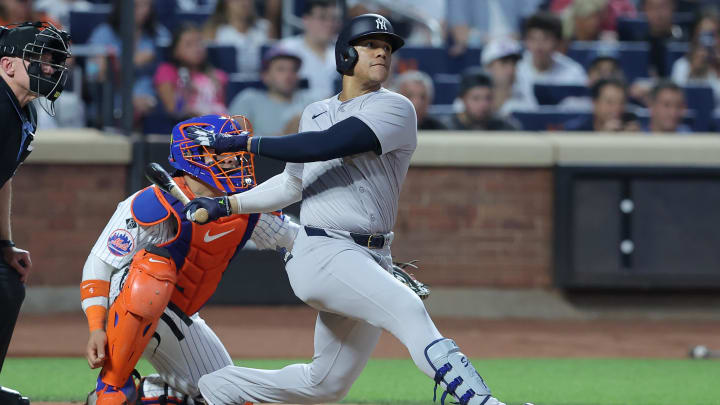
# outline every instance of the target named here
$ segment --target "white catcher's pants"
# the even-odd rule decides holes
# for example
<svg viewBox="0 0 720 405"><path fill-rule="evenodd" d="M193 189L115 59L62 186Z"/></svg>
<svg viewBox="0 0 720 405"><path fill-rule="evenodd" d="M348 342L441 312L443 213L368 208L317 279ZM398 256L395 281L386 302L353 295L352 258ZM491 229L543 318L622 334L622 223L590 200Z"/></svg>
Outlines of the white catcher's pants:
<svg viewBox="0 0 720 405"><path fill-rule="evenodd" d="M231 357L218 337L197 313L191 317L181 316L170 309L166 308L157 326L154 337L150 340L143 353L143 357L147 359L157 371L164 382L174 389L191 397L196 397L200 394L197 383L202 376L232 364ZM113 303L125 280L127 269L115 272L111 278L110 298Z"/></svg>
<svg viewBox="0 0 720 405"><path fill-rule="evenodd" d="M294 364L279 370L262 370L230 366L202 377L198 385L204 397L212 405L241 404L245 401L257 403L309 403L336 402L344 397L365 366L379 338L382 329L389 331L407 347L416 365L431 378L434 374L424 355L425 347L441 337L418 296L387 272L390 264L390 250L372 251L347 240L318 236L308 236L302 228L295 241L292 256L286 267L293 290L298 297L320 312L316 322L313 361L308 364Z"/></svg>

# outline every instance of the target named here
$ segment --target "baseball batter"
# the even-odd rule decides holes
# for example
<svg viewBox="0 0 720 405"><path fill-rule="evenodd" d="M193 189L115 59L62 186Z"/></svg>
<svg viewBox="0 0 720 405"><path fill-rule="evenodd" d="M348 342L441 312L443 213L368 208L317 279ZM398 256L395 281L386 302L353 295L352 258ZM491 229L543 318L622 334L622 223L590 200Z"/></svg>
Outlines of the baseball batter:
<svg viewBox="0 0 720 405"><path fill-rule="evenodd" d="M210 405L237 404L245 402L300 403L336 402L343 398L368 361L383 329L389 331L406 346L418 368L446 390L442 402L449 393L464 405L501 405L453 340L443 337L433 323L420 299L390 274L392 229L396 220L399 194L416 146L416 114L409 99L380 87L388 76L392 53L405 43L394 31L389 21L380 15L368 14L354 18L342 29L336 44L336 65L344 80L340 95L308 105L302 116L299 133L282 137L227 137L220 134L193 134L196 143L214 147L218 150L242 150L290 162L283 173L247 192L230 197L194 199L184 210L190 219L199 207L208 209L211 219L236 213L264 212L302 200L300 220L303 226L296 237L286 268L292 286L297 296L319 311L315 332L315 352L311 363L291 365L280 370L261 370L230 366L201 377L199 385L202 395Z"/></svg>
<svg viewBox="0 0 720 405"><path fill-rule="evenodd" d="M182 214L182 203L153 185L134 194L120 204L94 246L83 269L82 306L88 318L90 333L87 349L87 358L91 368L102 367L95 392L88 399L99 404L134 404L138 389L131 374L142 353L159 373L145 378L140 384L140 399L144 405L189 402L199 395L197 384L200 376L232 364L231 358L221 342L197 312L214 292L231 258L251 239L261 249L290 250L298 227L281 215L270 214L234 215L202 225L191 223ZM218 155L210 149L192 142L186 134L208 128L230 137L249 132L249 125L243 117L204 116L186 121L173 128L170 162L178 171L175 180L187 196L216 196L241 192L255 185L251 156L245 152L235 152Z"/></svg>

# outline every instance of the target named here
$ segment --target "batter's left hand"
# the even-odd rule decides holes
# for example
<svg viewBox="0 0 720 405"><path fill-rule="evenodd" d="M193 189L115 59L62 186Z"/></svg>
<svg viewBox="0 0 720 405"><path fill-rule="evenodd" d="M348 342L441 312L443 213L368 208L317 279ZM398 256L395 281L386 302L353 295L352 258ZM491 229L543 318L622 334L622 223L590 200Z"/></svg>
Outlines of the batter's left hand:
<svg viewBox="0 0 720 405"><path fill-rule="evenodd" d="M242 133L230 135L218 134L211 130L209 130L199 126L190 126L185 129L186 136L197 144L209 147L214 149L216 153L247 151L248 136L248 132L243 131Z"/></svg>
<svg viewBox="0 0 720 405"><path fill-rule="evenodd" d="M200 208L204 208L208 213L208 218L207 222L213 221L221 217L232 215L231 205L227 196L213 198L203 197L195 198L186 205L183 210L188 220L199 223L201 223L195 219L195 212Z"/></svg>
<svg viewBox="0 0 720 405"><path fill-rule="evenodd" d="M24 283L27 279L29 273L32 268L32 264L29 252L25 250L14 247L5 247L2 252L4 260L20 274L20 281Z"/></svg>

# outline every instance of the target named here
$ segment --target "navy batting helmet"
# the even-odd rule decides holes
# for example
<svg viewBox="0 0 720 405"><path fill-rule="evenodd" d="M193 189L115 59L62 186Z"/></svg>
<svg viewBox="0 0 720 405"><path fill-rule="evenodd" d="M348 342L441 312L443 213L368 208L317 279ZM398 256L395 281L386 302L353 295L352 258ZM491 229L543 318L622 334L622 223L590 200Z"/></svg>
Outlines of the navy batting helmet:
<svg viewBox="0 0 720 405"><path fill-rule="evenodd" d="M377 35L390 44L393 52L400 48L404 45L404 41L399 35L395 34L394 30L390 22L383 16L376 14L363 14L352 19L345 25L339 34L335 47L336 70L342 75L350 73L357 62L358 58L357 51L352 47L355 43L364 38Z"/></svg>

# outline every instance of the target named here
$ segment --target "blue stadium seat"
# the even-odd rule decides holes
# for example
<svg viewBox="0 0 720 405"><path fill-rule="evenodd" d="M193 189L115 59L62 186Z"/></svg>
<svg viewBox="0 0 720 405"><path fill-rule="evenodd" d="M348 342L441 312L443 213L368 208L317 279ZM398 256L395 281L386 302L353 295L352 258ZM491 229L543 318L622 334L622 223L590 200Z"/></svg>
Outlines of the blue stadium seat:
<svg viewBox="0 0 720 405"><path fill-rule="evenodd" d="M713 89L708 86L684 86L687 107L693 112L694 118L691 126L695 132L705 132L717 129L714 122L713 115L715 108L715 101Z"/></svg>
<svg viewBox="0 0 720 405"><path fill-rule="evenodd" d="M299 17L303 15L302 14L305 8L305 0L294 0L293 3L292 9L294 15Z"/></svg>
<svg viewBox="0 0 720 405"><path fill-rule="evenodd" d="M556 105L569 96L578 97L590 96L590 90L586 86L574 85L560 85L534 84L534 94L537 100L540 105Z"/></svg>
<svg viewBox="0 0 720 405"><path fill-rule="evenodd" d="M211 64L217 68L229 73L233 73L237 72L237 48L233 46L223 45L210 45L208 48L208 58Z"/></svg>
<svg viewBox="0 0 720 405"><path fill-rule="evenodd" d="M99 25L107 21L111 10L110 5L96 5L87 11L70 11L69 18L71 29L70 31L72 42L76 44L82 44L87 42L93 30Z"/></svg>
<svg viewBox="0 0 720 405"><path fill-rule="evenodd" d="M649 63L649 45L644 42L634 42L620 43L611 47L601 42L585 41L578 41L571 43L567 55L582 65L586 70L594 58L600 55L611 53L617 54L622 69L629 83L638 78L648 77L649 73L648 69Z"/></svg>
<svg viewBox="0 0 720 405"><path fill-rule="evenodd" d="M174 13L172 21L174 25L165 25L168 26L178 27L185 23L192 23L198 26L202 26L211 14L211 10L203 8L191 12L189 11L178 11Z"/></svg>
<svg viewBox="0 0 720 405"><path fill-rule="evenodd" d="M156 20L161 24L167 28L172 31L173 28L174 18L177 8L177 0L153 0L154 7Z"/></svg>
<svg viewBox="0 0 720 405"><path fill-rule="evenodd" d="M166 113L160 102L159 104L142 119L142 131L146 134L170 134L174 125L176 124L175 120Z"/></svg>
<svg viewBox="0 0 720 405"><path fill-rule="evenodd" d="M233 80L231 79L228 84L225 90L226 92L226 104L229 106L235 96L243 90L249 88L265 89L264 83L259 80Z"/></svg>
<svg viewBox="0 0 720 405"><path fill-rule="evenodd" d="M616 27L619 39L622 41L637 41L642 39L648 30L648 23L646 17L618 17Z"/></svg>
<svg viewBox="0 0 720 405"><path fill-rule="evenodd" d="M637 17L618 17L616 27L620 41L643 41L648 31L648 23L644 13ZM673 23L680 26L684 29L689 29L691 26L695 18L695 14L691 12L675 12L673 15Z"/></svg>
<svg viewBox="0 0 720 405"><path fill-rule="evenodd" d="M408 63L407 68L414 68L429 74L432 76L437 73L449 73L447 51L442 48L406 47L396 51L398 52L394 55L405 63Z"/></svg>
<svg viewBox="0 0 720 405"><path fill-rule="evenodd" d="M433 104L452 104L457 96L459 88L460 76L456 74L437 74L433 76L434 89L435 91L433 102Z"/></svg>
<svg viewBox="0 0 720 405"><path fill-rule="evenodd" d="M561 130L566 122L581 116L591 117L591 113L584 113L561 111L555 107L549 106L541 106L537 111L521 111L513 112L511 115L521 123L523 130L532 131Z"/></svg>
<svg viewBox="0 0 720 405"><path fill-rule="evenodd" d="M720 113L713 113L712 118L713 123L715 130L720 129Z"/></svg>
<svg viewBox="0 0 720 405"><path fill-rule="evenodd" d="M480 66L480 61L481 49L477 48L468 49L464 54L457 57L453 57L449 56L446 48L420 47L409 47L404 47L397 51L397 57L407 64L406 68L415 68L431 75L439 73L460 73L465 69L472 66Z"/></svg>
<svg viewBox="0 0 720 405"><path fill-rule="evenodd" d="M455 57L448 57L449 69L450 69L448 73L462 73L462 71L470 67L476 67L481 65L481 56L482 50L479 48L468 48L465 53L459 56Z"/></svg>

